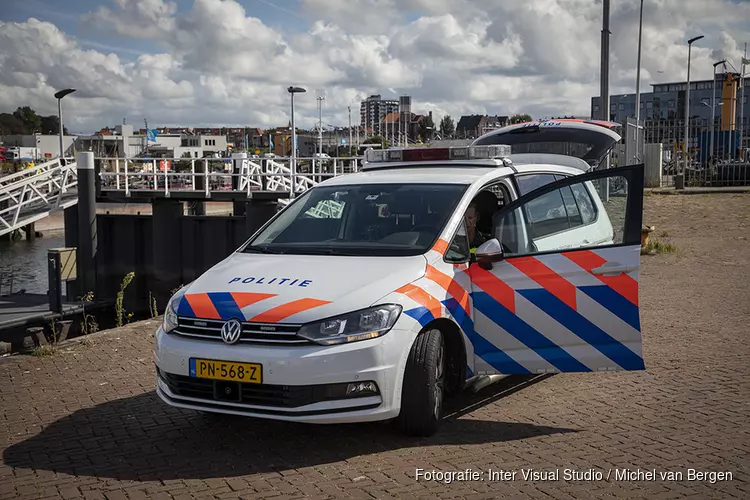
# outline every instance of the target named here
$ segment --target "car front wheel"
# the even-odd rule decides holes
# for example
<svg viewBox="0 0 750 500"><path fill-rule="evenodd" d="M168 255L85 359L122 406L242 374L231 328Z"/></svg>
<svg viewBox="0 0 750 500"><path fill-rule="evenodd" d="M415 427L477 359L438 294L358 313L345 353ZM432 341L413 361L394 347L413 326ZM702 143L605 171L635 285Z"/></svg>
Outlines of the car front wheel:
<svg viewBox="0 0 750 500"><path fill-rule="evenodd" d="M397 421L398 428L406 434L412 436L431 436L437 431L442 417L445 382L445 346L442 332L437 329L430 329L419 333L410 351L405 370L400 411Z"/></svg>

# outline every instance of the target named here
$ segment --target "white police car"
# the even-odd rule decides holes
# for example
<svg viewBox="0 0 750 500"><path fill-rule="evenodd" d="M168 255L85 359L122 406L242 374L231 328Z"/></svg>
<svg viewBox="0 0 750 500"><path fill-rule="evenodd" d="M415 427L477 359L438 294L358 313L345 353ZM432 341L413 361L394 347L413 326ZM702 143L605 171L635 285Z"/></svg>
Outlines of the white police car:
<svg viewBox="0 0 750 500"><path fill-rule="evenodd" d="M511 126L482 136L471 147L368 150L362 172L332 178L304 192L253 235L242 247L173 296L156 337L157 394L169 405L197 410L312 423L356 422L393 419L409 435L431 435L438 428L445 396L491 374L529 374L643 369L638 299L643 183L643 165L604 170L593 169L620 137L604 124L560 120ZM490 238L472 254L464 215L473 200L480 214L476 227Z"/></svg>

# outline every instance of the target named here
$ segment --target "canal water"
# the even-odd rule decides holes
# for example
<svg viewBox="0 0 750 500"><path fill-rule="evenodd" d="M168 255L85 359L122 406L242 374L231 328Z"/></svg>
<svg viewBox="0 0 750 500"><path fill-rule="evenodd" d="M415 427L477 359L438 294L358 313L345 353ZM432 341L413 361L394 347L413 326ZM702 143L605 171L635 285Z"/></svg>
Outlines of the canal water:
<svg viewBox="0 0 750 500"><path fill-rule="evenodd" d="M0 241L0 294L5 294L9 292L10 281L12 276L13 284L13 291L17 292L24 288L27 293L35 293L46 294L48 287L47 264L47 249L65 247L64 235L61 231L56 234L48 235L31 241L23 240L15 242L8 242Z"/></svg>

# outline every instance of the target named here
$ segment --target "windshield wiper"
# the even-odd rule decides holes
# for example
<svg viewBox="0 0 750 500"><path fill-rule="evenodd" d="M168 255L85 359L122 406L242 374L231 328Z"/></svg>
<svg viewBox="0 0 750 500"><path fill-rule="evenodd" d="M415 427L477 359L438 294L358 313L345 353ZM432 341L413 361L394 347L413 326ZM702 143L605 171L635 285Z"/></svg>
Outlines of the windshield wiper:
<svg viewBox="0 0 750 500"><path fill-rule="evenodd" d="M331 255L350 256L356 254L349 253L344 251L331 248L308 248L293 249L289 249L289 253L293 254L306 255Z"/></svg>
<svg viewBox="0 0 750 500"><path fill-rule="evenodd" d="M284 252L268 248L268 246L254 246L252 245L247 247L243 251L243 253L248 252L254 252L268 254L283 254Z"/></svg>

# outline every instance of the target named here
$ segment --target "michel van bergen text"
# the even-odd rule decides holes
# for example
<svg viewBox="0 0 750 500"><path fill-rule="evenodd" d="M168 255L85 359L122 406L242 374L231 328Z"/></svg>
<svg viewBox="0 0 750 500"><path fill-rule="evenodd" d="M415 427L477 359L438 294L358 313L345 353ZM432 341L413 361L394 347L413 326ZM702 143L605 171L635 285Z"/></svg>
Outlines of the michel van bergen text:
<svg viewBox="0 0 750 500"><path fill-rule="evenodd" d="M713 484L722 481L731 481L733 477L732 472L712 471L705 471L689 468L683 470L665 471L660 471L656 469L632 469L626 468L604 469L529 469L510 470L496 469L478 470L470 469L451 471L428 470L417 468L415 472L415 479L419 481L434 481L448 483L466 481L566 481L699 481Z"/></svg>

